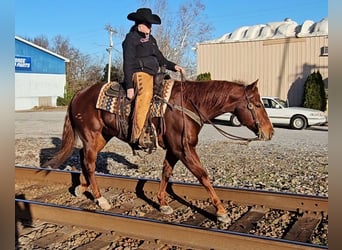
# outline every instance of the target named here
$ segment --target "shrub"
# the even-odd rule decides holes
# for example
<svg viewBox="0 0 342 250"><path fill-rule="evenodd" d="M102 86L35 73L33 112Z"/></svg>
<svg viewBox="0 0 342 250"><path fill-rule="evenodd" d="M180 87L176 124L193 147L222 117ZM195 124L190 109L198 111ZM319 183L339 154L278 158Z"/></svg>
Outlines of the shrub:
<svg viewBox="0 0 342 250"><path fill-rule="evenodd" d="M305 81L303 99L303 107L315 109L319 110L324 111L326 110L327 102L327 97L324 85L324 82L321 75L319 71L317 71L308 76L307 80Z"/></svg>
<svg viewBox="0 0 342 250"><path fill-rule="evenodd" d="M57 106L68 106L70 102L77 90L74 88L73 88L66 86L65 88L64 97L57 97L57 101L56 101Z"/></svg>
<svg viewBox="0 0 342 250"><path fill-rule="evenodd" d="M210 72L206 72L208 73L202 73L198 75L196 79L199 81L211 80L211 76Z"/></svg>

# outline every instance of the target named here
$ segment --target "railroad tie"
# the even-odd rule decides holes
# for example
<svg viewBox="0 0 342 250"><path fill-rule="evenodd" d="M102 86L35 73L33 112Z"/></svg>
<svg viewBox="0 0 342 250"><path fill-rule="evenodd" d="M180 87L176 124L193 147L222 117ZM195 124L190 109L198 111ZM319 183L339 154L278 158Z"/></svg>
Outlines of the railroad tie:
<svg viewBox="0 0 342 250"><path fill-rule="evenodd" d="M310 212L312 213L306 212L302 216L298 218L298 219L293 225L289 231L286 235L284 239L293 241L304 242L308 242L312 234L312 233L319 224L321 222L322 216L318 213Z"/></svg>

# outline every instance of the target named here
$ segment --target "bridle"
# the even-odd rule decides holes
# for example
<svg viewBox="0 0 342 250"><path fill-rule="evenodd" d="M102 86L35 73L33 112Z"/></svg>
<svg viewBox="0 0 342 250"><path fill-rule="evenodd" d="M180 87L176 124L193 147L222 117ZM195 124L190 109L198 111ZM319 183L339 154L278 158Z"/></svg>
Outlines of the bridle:
<svg viewBox="0 0 342 250"><path fill-rule="evenodd" d="M203 126L203 121L205 121L212 125L216 130L224 136L230 139L235 140L245 141L247 143L252 142L250 141L260 140L261 138L260 124L257 118L254 108L254 106L250 100L250 98L254 96L249 96L247 95L246 86L244 88L244 92L247 103L247 107L250 111L252 115L255 125L258 128L257 137L251 138L242 137L231 134L223 130L217 126L204 115L191 100L189 100L191 104L196 111L198 115L198 120L193 118L197 116L195 113L191 112L191 116L189 113L183 111L187 110L183 107L183 92L184 77L182 73L181 76L181 105L179 110L182 111L183 119L183 124L185 121L185 119L184 115L186 114L193 119L198 122L200 126ZM169 104L171 103L166 102L169 106L173 107L175 105ZM185 132L186 128L186 124L184 124L184 128L183 132ZM185 138L187 137L182 137Z"/></svg>
<svg viewBox="0 0 342 250"><path fill-rule="evenodd" d="M212 125L216 130L224 136L230 139L235 140L245 141L248 143L252 141L259 140L261 139L261 135L262 135L260 128L260 124L255 112L254 106L250 99L254 95L248 96L247 94L246 87L244 87L244 94L246 99L247 105L248 110L250 111L254 121L255 125L257 128L258 132L256 133L258 137L250 138L242 137L231 134L223 130L217 126L204 115L191 100L189 100L192 105L196 111L201 121L205 121Z"/></svg>
<svg viewBox="0 0 342 250"><path fill-rule="evenodd" d="M253 96L254 95L250 96L247 95L246 86L244 88L244 93L246 98L247 106L248 110L250 111L256 127L258 132L257 131L257 135L258 139L261 139L261 136L260 123L256 115L253 103L250 100L251 96L252 98Z"/></svg>

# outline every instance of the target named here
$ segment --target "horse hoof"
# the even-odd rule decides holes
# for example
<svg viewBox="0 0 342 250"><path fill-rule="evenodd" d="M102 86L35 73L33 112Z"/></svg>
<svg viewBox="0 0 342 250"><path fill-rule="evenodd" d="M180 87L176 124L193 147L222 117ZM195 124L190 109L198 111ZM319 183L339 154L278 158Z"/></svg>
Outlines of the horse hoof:
<svg viewBox="0 0 342 250"><path fill-rule="evenodd" d="M219 222L226 223L230 223L231 221L231 220L228 216L228 214L217 214L217 219Z"/></svg>
<svg viewBox="0 0 342 250"><path fill-rule="evenodd" d="M163 214L167 214L168 215L173 213L173 210L170 206L166 205L162 205L164 206L160 206L160 210Z"/></svg>
<svg viewBox="0 0 342 250"><path fill-rule="evenodd" d="M80 185L76 187L75 186L74 193L76 197L81 197L85 191L83 187Z"/></svg>
<svg viewBox="0 0 342 250"><path fill-rule="evenodd" d="M112 207L111 206L106 199L102 196L96 200L96 203L104 210L108 210Z"/></svg>

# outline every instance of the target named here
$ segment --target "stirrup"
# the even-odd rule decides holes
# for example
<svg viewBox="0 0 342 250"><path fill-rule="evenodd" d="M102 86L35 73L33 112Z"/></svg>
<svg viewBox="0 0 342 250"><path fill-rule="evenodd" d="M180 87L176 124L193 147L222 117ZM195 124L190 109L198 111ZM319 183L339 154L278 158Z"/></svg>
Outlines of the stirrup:
<svg viewBox="0 0 342 250"><path fill-rule="evenodd" d="M140 138L139 139L131 140L129 143L133 149L140 150L145 150L149 148L150 148L150 147L153 143L150 141L144 141L144 136L140 136Z"/></svg>
<svg viewBox="0 0 342 250"><path fill-rule="evenodd" d="M133 142L129 143L132 149L134 154L135 154L134 152L139 150L140 152L140 150L149 153L147 154L151 154L156 148L153 143L146 143L142 145L138 142L132 143Z"/></svg>
<svg viewBox="0 0 342 250"><path fill-rule="evenodd" d="M151 135L146 136L146 138L144 134L143 134L138 138L140 139L132 140L130 143L131 148L134 150L142 150L148 153L149 154L151 153L157 148L155 144L152 140L149 140L152 138L148 137Z"/></svg>

